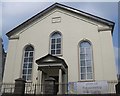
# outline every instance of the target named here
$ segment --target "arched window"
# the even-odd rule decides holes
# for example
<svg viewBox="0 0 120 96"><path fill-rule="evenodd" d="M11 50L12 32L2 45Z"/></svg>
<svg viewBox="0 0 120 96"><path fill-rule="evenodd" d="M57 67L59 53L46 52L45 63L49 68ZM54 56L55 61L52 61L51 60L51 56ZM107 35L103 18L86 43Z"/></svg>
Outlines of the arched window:
<svg viewBox="0 0 120 96"><path fill-rule="evenodd" d="M80 43L80 80L93 80L93 62L92 59L93 61L92 52L92 48L91 43L88 42L88 41L84 41Z"/></svg>
<svg viewBox="0 0 120 96"><path fill-rule="evenodd" d="M26 47L24 51L23 62L23 66L22 75L23 79L28 81L31 80L32 70L33 59L34 49L31 45L30 45L26 46Z"/></svg>
<svg viewBox="0 0 120 96"><path fill-rule="evenodd" d="M52 34L50 38L51 41L49 42L51 42L50 47L50 53L53 55L60 55L61 53L61 34L58 32L56 32Z"/></svg>

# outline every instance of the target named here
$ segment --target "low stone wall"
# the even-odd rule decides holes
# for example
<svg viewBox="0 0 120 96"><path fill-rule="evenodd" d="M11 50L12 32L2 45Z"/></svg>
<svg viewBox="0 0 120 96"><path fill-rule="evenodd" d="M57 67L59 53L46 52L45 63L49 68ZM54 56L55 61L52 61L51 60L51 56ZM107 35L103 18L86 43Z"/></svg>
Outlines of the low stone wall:
<svg viewBox="0 0 120 96"><path fill-rule="evenodd" d="M109 92L108 94L82 94L78 93L80 94L76 94L66 93L68 94L63 93L63 95L61 92L61 95L54 95L57 94L55 90L55 83L54 79L50 78L49 78L45 80L45 84L46 84L43 89L44 89L43 92L43 94L37 93L36 92L37 88L36 90L36 84L33 89L32 91L31 89L31 85L29 91L31 91L27 93L27 90L24 89L26 89L25 86L25 81L21 78L15 80L15 84L14 87L10 87L9 90L8 87L5 87L4 89L4 85L3 87L3 91L0 92L3 93L1 96L48 96L49 93L49 96L120 96L120 82L115 86L116 88L116 95L114 91L114 93ZM113 82L112 82L113 84L112 85L115 83ZM7 91L6 88L8 89Z"/></svg>
<svg viewBox="0 0 120 96"><path fill-rule="evenodd" d="M23 96L120 96L120 94L76 94L78 95L74 94L69 94L55 95L51 95L45 94L47 95L39 94L26 94ZM3 94L0 96L22 96L24 95L16 94Z"/></svg>

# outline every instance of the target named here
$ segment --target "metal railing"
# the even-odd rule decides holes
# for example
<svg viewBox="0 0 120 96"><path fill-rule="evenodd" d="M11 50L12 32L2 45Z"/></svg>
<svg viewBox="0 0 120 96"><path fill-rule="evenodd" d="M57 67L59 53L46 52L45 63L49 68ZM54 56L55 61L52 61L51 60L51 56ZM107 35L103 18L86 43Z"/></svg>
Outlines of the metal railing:
<svg viewBox="0 0 120 96"><path fill-rule="evenodd" d="M36 90L37 84L31 83L26 83L25 86L25 93L28 94L36 94ZM40 85L39 84L39 86L40 86Z"/></svg>
<svg viewBox="0 0 120 96"><path fill-rule="evenodd" d="M29 83L25 83L25 94L43 94L44 89L45 85L46 84L41 84ZM59 86L62 85L62 92L65 94L71 94L70 92L72 91L72 95L73 94L77 94L77 92L78 91L74 90L74 86L72 84L71 86L68 84L63 84L55 83L56 88L55 86L57 93L59 90ZM15 85L14 83L1 83L0 86L0 93L14 93ZM115 93L115 86L117 83L117 81L109 81L108 84L108 93ZM42 93L39 92L40 90L41 92ZM73 82L76 83L78 82ZM64 91L67 90L66 92ZM69 87L71 88L68 88Z"/></svg>
<svg viewBox="0 0 120 96"><path fill-rule="evenodd" d="M41 90L41 94L43 94L44 88L46 84L41 84L29 83L25 83L25 94L39 94L40 92L39 91ZM1 87L0 93L14 93L15 85L14 83L3 83L0 85ZM66 84L61 84L55 83L55 87L58 93L59 87L59 85L62 85L62 90L64 93L65 87L66 86L68 85Z"/></svg>
<svg viewBox="0 0 120 96"><path fill-rule="evenodd" d="M47 84L43 83L45 84L38 84L30 83L26 83L25 86L25 94L43 94L44 90L44 89ZM60 84L62 87L62 92L65 93L65 87L67 91L67 88L68 84L65 84L61 83L63 84L55 83L54 87L55 86L56 93L58 93Z"/></svg>
<svg viewBox="0 0 120 96"><path fill-rule="evenodd" d="M1 89L0 92L1 93L13 93L14 92L15 84L11 83L4 83L0 84L0 86L1 88L0 89Z"/></svg>

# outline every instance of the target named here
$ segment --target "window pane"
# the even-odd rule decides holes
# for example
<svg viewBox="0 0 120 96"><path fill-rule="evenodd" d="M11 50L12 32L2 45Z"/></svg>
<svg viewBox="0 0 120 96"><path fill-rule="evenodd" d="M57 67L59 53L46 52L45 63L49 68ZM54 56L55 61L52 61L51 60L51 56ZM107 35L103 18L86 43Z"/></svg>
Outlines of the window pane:
<svg viewBox="0 0 120 96"><path fill-rule="evenodd" d="M91 66L91 61L90 60L86 60L86 66L89 66L87 67Z"/></svg>
<svg viewBox="0 0 120 96"><path fill-rule="evenodd" d="M25 52L25 57L28 57L28 52Z"/></svg>
<svg viewBox="0 0 120 96"><path fill-rule="evenodd" d="M28 68L32 68L32 63L29 63Z"/></svg>
<svg viewBox="0 0 120 96"><path fill-rule="evenodd" d="M23 68L27 68L27 63L25 63L23 67Z"/></svg>
<svg viewBox="0 0 120 96"><path fill-rule="evenodd" d="M55 49L55 44L52 44L51 47L51 49Z"/></svg>
<svg viewBox="0 0 120 96"><path fill-rule="evenodd" d="M33 57L33 52L30 52L30 57Z"/></svg>
<svg viewBox="0 0 120 96"><path fill-rule="evenodd" d="M85 66L85 60L82 60L81 62L81 66Z"/></svg>
<svg viewBox="0 0 120 96"><path fill-rule="evenodd" d="M61 44L57 44L57 48L61 48Z"/></svg>
<svg viewBox="0 0 120 96"><path fill-rule="evenodd" d="M89 48L91 46L90 43L86 42L88 41L83 41L85 42L80 43L80 47L87 48Z"/></svg>
<svg viewBox="0 0 120 96"><path fill-rule="evenodd" d="M91 60L91 55L89 54L84 55L86 56L86 58L85 56L86 60Z"/></svg>
<svg viewBox="0 0 120 96"><path fill-rule="evenodd" d="M30 69L28 69L28 74L31 74L32 72L32 70Z"/></svg>
<svg viewBox="0 0 120 96"><path fill-rule="evenodd" d="M28 62L28 58L24 58L24 62Z"/></svg>
<svg viewBox="0 0 120 96"><path fill-rule="evenodd" d="M25 50L26 51L33 51L35 49L31 46L27 46Z"/></svg>
<svg viewBox="0 0 120 96"><path fill-rule="evenodd" d="M81 74L81 78L82 80L86 79L85 74Z"/></svg>
<svg viewBox="0 0 120 96"><path fill-rule="evenodd" d="M80 48L80 52L81 54L85 54L84 48Z"/></svg>
<svg viewBox="0 0 120 96"><path fill-rule="evenodd" d="M81 60L85 60L85 54L80 54L80 58Z"/></svg>
<svg viewBox="0 0 120 96"><path fill-rule="evenodd" d="M62 35L58 32L54 32L56 33L52 34L51 38L60 38L61 36Z"/></svg>
<svg viewBox="0 0 120 96"><path fill-rule="evenodd" d="M29 62L33 62L33 58L29 58Z"/></svg>
<svg viewBox="0 0 120 96"><path fill-rule="evenodd" d="M91 67L87 67L87 72L92 72L92 68Z"/></svg>
<svg viewBox="0 0 120 96"><path fill-rule="evenodd" d="M51 50L51 54L55 54L55 50Z"/></svg>
<svg viewBox="0 0 120 96"><path fill-rule="evenodd" d="M86 68L85 67L81 67L81 73L85 73L84 74L86 73Z"/></svg>
<svg viewBox="0 0 120 96"><path fill-rule="evenodd" d="M92 73L88 73L87 75L87 79L94 79L92 77Z"/></svg>
<svg viewBox="0 0 120 96"><path fill-rule="evenodd" d="M23 74L27 74L27 70L25 69L23 69Z"/></svg>
<svg viewBox="0 0 120 96"><path fill-rule="evenodd" d="M61 43L61 38L57 38L57 43Z"/></svg>
<svg viewBox="0 0 120 96"><path fill-rule="evenodd" d="M24 58L24 62L27 63L29 59L28 58Z"/></svg>
<svg viewBox="0 0 120 96"><path fill-rule="evenodd" d="M51 43L55 43L55 39L51 39Z"/></svg>
<svg viewBox="0 0 120 96"><path fill-rule="evenodd" d="M86 48L86 52L87 54L91 54L91 52L90 48Z"/></svg>
<svg viewBox="0 0 120 96"><path fill-rule="evenodd" d="M56 50L56 54L60 54L62 52L60 50Z"/></svg>

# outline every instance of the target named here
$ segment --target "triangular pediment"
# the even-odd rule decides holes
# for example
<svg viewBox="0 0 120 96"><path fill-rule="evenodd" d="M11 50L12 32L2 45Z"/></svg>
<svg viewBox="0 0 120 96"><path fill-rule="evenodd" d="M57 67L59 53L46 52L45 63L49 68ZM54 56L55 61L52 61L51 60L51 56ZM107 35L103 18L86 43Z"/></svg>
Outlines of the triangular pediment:
<svg viewBox="0 0 120 96"><path fill-rule="evenodd" d="M43 62L52 62L57 61L52 58L47 58L43 60L45 61Z"/></svg>
<svg viewBox="0 0 120 96"><path fill-rule="evenodd" d="M49 54L35 61L38 62L42 62L40 63L45 62L56 62L58 59L56 57Z"/></svg>
<svg viewBox="0 0 120 96"><path fill-rule="evenodd" d="M64 65L66 68L67 66L64 60L55 56L54 56L50 54L45 55L47 56L41 57L41 58L36 60L36 63L39 65L44 64L46 64L51 63L49 64L53 63L51 64L56 64L60 63Z"/></svg>
<svg viewBox="0 0 120 96"><path fill-rule="evenodd" d="M82 16L86 18L87 19L95 21L106 25L106 26L112 28L109 30L112 30L114 26L114 22L101 18L85 12L78 10L68 6L57 3L56 3L52 5L41 12L37 14L31 18L24 22L20 25L15 28L7 33L6 35L10 38L12 35L16 34L27 27L28 26L34 22L35 22L42 17L46 15L44 14L46 14L52 10L57 9L66 10L66 12L70 12L72 15L72 13L78 15L78 16ZM100 28L99 30L101 30Z"/></svg>

